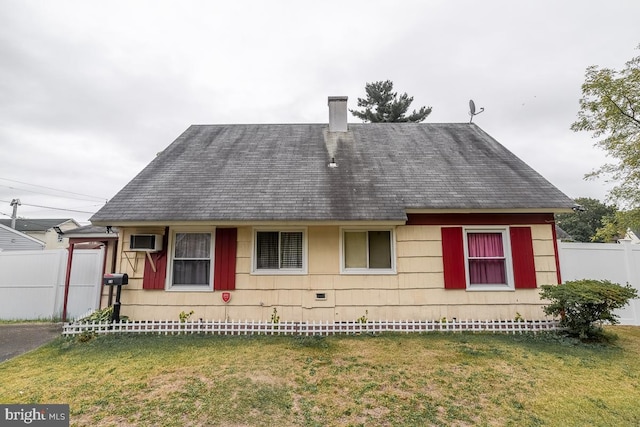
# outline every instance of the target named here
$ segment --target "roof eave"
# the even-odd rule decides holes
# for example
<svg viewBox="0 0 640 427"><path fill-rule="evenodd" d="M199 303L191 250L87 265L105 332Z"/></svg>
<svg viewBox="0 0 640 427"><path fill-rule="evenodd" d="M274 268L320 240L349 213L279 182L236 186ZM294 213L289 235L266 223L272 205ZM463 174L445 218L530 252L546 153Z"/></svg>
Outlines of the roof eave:
<svg viewBox="0 0 640 427"><path fill-rule="evenodd" d="M263 220L217 220L213 219L209 220L140 220L136 221L130 220L119 220L109 221L103 220L92 222L94 225L122 227L140 227L193 226L217 226L221 227L228 226L276 226L325 225L369 225L373 223L382 226L387 226L402 225L406 224L406 218L402 220L398 219L334 220L295 220L285 219Z"/></svg>
<svg viewBox="0 0 640 427"><path fill-rule="evenodd" d="M406 210L406 214L427 214L466 213L488 213L486 214L494 213L498 214L511 213L526 213L530 214L539 213L568 213L573 212L573 209L569 207L546 207L544 208L496 208L474 209L451 208L449 209L440 209L424 208L426 209L411 208Z"/></svg>

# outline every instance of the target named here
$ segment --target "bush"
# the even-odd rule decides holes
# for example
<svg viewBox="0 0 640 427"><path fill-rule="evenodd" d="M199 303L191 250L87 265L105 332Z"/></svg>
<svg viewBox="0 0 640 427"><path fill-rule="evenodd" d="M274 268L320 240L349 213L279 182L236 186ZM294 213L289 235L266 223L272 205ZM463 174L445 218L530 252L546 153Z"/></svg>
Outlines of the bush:
<svg viewBox="0 0 640 427"><path fill-rule="evenodd" d="M605 280L596 280L584 279L582 280L570 281L560 285L542 285L540 295L542 299L550 300L551 304L543 308L546 314L561 317L561 326L566 327L570 333L577 335L581 339L592 338L602 334L601 324L596 325L596 322L609 322L613 324L618 324L618 316L614 314L613 310L624 307L630 299L637 298L637 290L628 285L624 286Z"/></svg>
<svg viewBox="0 0 640 427"><path fill-rule="evenodd" d="M103 323L112 321L113 311L113 306L109 306L102 309L96 311L90 315L84 318L76 320L81 323ZM127 316L120 316L120 320L125 322L129 320Z"/></svg>
<svg viewBox="0 0 640 427"><path fill-rule="evenodd" d="M90 315L84 318L78 320L79 322L86 323L90 323L94 322L98 323L105 322L110 322L113 312L113 306L109 306L102 309L97 310Z"/></svg>

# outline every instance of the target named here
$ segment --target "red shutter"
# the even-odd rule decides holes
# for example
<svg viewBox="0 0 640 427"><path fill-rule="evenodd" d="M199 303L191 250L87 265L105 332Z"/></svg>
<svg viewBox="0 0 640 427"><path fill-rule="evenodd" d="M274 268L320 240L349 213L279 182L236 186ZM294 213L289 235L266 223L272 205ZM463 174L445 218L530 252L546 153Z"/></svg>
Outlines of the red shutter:
<svg viewBox="0 0 640 427"><path fill-rule="evenodd" d="M510 234L515 288L537 288L532 237L530 227L510 227Z"/></svg>
<svg viewBox="0 0 640 427"><path fill-rule="evenodd" d="M152 264L145 255L145 263L143 281L143 289L152 290L165 290L165 281L167 265L168 235L169 231L167 227L163 239L163 247L162 251L149 254L155 266L155 270L154 272Z"/></svg>
<svg viewBox="0 0 640 427"><path fill-rule="evenodd" d="M445 289L466 289L465 262L463 240L463 231L461 227L443 227L441 230L443 254L444 272Z"/></svg>
<svg viewBox="0 0 640 427"><path fill-rule="evenodd" d="M214 290L235 290L236 265L237 228L216 228L215 247L214 285Z"/></svg>
<svg viewBox="0 0 640 427"><path fill-rule="evenodd" d="M557 235L556 226L555 222L550 224L552 225L551 226L554 246L554 253L556 266L557 280L557 284L562 284L561 271L559 255L557 239Z"/></svg>

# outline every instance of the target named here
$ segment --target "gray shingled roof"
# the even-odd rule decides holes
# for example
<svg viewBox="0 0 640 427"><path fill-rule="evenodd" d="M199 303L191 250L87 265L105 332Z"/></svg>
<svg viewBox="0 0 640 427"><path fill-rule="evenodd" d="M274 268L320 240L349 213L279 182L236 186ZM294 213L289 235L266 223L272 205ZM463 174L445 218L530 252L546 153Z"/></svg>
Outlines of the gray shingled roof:
<svg viewBox="0 0 640 427"><path fill-rule="evenodd" d="M328 133L327 124L192 125L90 219L101 224L135 221L272 220L406 220L406 209L544 209L550 212L573 207L572 200L474 124L440 124L382 123L378 124L350 124L348 133ZM334 157L337 168L327 166Z"/></svg>
<svg viewBox="0 0 640 427"><path fill-rule="evenodd" d="M74 221L73 219L69 218L47 219L29 219L17 218L15 225L16 230L24 232L46 231L50 229L55 226L59 226L67 222ZM10 219L0 219L0 224L10 227L12 220Z"/></svg>

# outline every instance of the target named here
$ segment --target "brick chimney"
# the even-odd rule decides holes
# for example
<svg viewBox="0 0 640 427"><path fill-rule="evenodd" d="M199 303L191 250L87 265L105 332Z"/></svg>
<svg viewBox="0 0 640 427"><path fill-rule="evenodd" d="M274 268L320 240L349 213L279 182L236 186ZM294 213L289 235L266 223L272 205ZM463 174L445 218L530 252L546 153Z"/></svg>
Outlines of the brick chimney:
<svg viewBox="0 0 640 427"><path fill-rule="evenodd" d="M347 132L347 96L328 96L329 116L329 132Z"/></svg>

